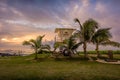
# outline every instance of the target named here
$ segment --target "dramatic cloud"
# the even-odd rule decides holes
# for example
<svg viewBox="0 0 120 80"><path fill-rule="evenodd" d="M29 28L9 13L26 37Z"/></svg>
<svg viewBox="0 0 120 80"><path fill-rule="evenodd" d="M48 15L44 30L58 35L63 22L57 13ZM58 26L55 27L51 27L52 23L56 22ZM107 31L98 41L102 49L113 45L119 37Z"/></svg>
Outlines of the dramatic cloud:
<svg viewBox="0 0 120 80"><path fill-rule="evenodd" d="M77 28L79 27L75 27L74 18L79 18L82 23L86 20L90 18L92 18L96 20L101 26L102 27L112 27L111 32L113 35L112 41L113 40L120 42L119 40L120 38L120 31L119 33L120 28L119 26L120 20L119 16L120 12L120 2L119 0L113 1L115 0L0 0L0 48L3 49L10 49L10 48L14 49L18 47L20 48L24 47L21 45L22 41L32 39L30 38L34 38L38 35L46 35L43 42L47 42L46 41L51 44L53 44L55 34L54 33L54 29L58 27L72 27ZM93 45L89 45L90 47L89 46L90 49L94 49L94 46ZM109 48L107 49L117 49L115 48L107 47Z"/></svg>

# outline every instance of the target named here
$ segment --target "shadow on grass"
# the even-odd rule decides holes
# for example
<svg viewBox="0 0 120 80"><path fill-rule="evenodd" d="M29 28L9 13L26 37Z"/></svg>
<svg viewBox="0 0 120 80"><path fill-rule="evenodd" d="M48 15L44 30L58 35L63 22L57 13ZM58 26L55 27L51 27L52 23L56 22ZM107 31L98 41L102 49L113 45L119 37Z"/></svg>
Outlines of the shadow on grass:
<svg viewBox="0 0 120 80"><path fill-rule="evenodd" d="M88 61L89 59L88 58L80 57L64 57L62 58L55 58L55 61Z"/></svg>
<svg viewBox="0 0 120 80"><path fill-rule="evenodd" d="M11 80L66 80L62 77L30 77L26 78L15 78ZM6 78L6 80L7 80L7 79Z"/></svg>
<svg viewBox="0 0 120 80"><path fill-rule="evenodd" d="M10 80L120 80L120 78L109 77L105 76L96 76L90 77L78 76L80 77L71 76L67 77L63 75L64 76L49 76L47 77L43 76L45 77L41 77L35 76L37 77L33 76L33 78L31 75L31 77L17 78L13 77L15 78L9 79ZM3 80L8 80L6 79L4 78Z"/></svg>

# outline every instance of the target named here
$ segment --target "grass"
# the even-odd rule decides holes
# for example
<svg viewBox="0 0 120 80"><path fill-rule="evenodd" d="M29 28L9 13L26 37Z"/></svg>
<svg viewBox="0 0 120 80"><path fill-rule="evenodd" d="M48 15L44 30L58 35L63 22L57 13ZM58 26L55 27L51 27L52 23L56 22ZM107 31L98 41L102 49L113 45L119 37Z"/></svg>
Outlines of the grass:
<svg viewBox="0 0 120 80"><path fill-rule="evenodd" d="M47 54L40 54L39 56L39 60L33 60L34 56L34 55L27 56L23 57L0 57L0 80L120 80L120 65L107 64L99 63L94 61L92 62L87 60L83 60L82 57L79 57L77 56L71 59L69 58L61 58L55 59L50 57L49 58ZM119 58L120 60L120 56L119 54L115 54L115 58ZM90 56L95 56L91 54L90 54Z"/></svg>

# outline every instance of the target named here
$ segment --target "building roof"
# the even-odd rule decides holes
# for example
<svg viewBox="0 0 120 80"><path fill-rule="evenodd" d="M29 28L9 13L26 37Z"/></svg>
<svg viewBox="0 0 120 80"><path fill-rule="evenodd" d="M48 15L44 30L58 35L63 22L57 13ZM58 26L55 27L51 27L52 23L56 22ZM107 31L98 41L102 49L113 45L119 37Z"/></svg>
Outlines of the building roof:
<svg viewBox="0 0 120 80"><path fill-rule="evenodd" d="M75 30L77 29L69 28L56 28L55 30L55 34L56 33L61 30Z"/></svg>

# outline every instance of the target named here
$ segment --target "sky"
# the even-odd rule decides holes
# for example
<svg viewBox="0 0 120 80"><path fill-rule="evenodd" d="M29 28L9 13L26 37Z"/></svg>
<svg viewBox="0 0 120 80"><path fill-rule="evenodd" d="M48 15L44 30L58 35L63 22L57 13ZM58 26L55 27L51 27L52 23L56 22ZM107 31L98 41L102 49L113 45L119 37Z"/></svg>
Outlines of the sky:
<svg viewBox="0 0 120 80"><path fill-rule="evenodd" d="M75 26L75 24L74 19L77 18L82 22L80 23L84 23L84 21L90 18L92 18L98 22L101 28L109 28L107 27L113 28L109 31L112 33L113 37L114 38L110 39L119 42L120 42L120 25L119 27L120 19L120 0L0 0L0 49L27 49L30 47L26 47L22 46L22 42L25 40L28 40L32 38L34 39L35 38L39 35L44 35L45 33L45 37L43 41L44 42L46 42L52 45L54 41L55 34L54 32L55 28L65 27L69 28L73 28L77 29L79 27ZM102 47L99 48L103 49L107 49L120 50L119 48L109 47L111 46L105 47L100 46ZM88 48L88 49L93 50L95 47L93 45L89 45Z"/></svg>

